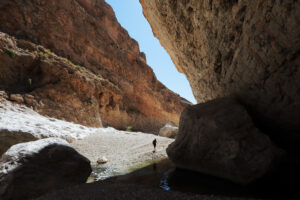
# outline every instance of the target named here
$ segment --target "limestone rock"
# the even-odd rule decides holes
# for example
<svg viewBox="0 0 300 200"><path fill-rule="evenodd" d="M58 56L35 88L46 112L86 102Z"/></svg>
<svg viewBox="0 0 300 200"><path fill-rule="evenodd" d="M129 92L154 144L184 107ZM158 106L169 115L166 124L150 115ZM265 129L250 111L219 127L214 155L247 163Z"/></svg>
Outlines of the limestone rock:
<svg viewBox="0 0 300 200"><path fill-rule="evenodd" d="M7 94L5 91L0 91L0 98L8 99L8 95Z"/></svg>
<svg viewBox="0 0 300 200"><path fill-rule="evenodd" d="M300 79L300 50L300 40L299 36L300 30L299 22L300 16L300 2L291 0L277 1L255 0L250 1L240 0L216 0L212 1L186 0L167 1L147 0L140 0L143 7L143 13L151 25L154 34L170 55L178 70L185 74L190 83L196 99L200 103L217 98L237 94L242 102L253 114L254 118L276 143L287 149L295 149L292 151L299 151L300 143L300 95L299 91Z"/></svg>
<svg viewBox="0 0 300 200"><path fill-rule="evenodd" d="M169 157L178 167L193 170L227 179L239 183L246 184L261 177L273 167L275 160L279 158L282 152L272 143L269 137L256 128L251 118L243 106L239 105L235 99L231 98L223 98L192 106L188 106L181 114L179 132L175 141L167 149L167 153Z"/></svg>
<svg viewBox="0 0 300 200"><path fill-rule="evenodd" d="M25 103L32 106L37 106L38 103L37 102L34 98L34 96L29 94L25 94L24 99Z"/></svg>
<svg viewBox="0 0 300 200"><path fill-rule="evenodd" d="M24 103L24 97L23 99L22 95L18 94L11 94L10 96L10 100L14 101L18 103Z"/></svg>
<svg viewBox="0 0 300 200"><path fill-rule="evenodd" d="M32 134L24 132L13 131L2 129L0 129L0 158L3 153L4 153L12 146L19 143L27 142L36 140L37 138L32 135Z"/></svg>
<svg viewBox="0 0 300 200"><path fill-rule="evenodd" d="M17 46L22 49L37 53L41 57L48 57L51 62L53 55L46 49L49 49L56 54L66 58L66 62L71 63L80 68L89 70L106 84L98 85L94 84L95 80L90 78L88 80L82 79L82 75L60 66L56 62L53 70L53 63L39 61L43 58L33 59L29 55L19 54L14 47L15 57L11 57L2 53L0 60L0 64L5 63L0 68L0 74L5 74L13 84L5 84L5 89L28 91L37 98L44 98L45 108L36 109L41 113L50 116L68 120L90 126L99 126L99 120L95 120L100 113L103 124L120 129L125 129L130 125L135 130L158 133L160 127L167 123L178 124L180 113L184 106L181 102L181 97L169 90L161 83L157 79L151 68L147 65L144 53L140 52L138 43L129 36L126 30L121 27L117 20L111 7L102 0L71 0L37 1L31 0L21 1L14 0L0 2L1 17L0 30L23 40L17 40ZM40 53L40 47L32 45L28 41L41 45L47 48ZM7 45L3 52L12 48ZM27 89L31 78L31 89ZM69 76L77 77L68 81ZM14 46L13 40L9 45ZM8 66L9 70L3 71ZM4 56L7 61L3 62Z"/></svg>
<svg viewBox="0 0 300 200"><path fill-rule="evenodd" d="M178 133L178 127L173 126L169 124L166 124L165 126L161 128L159 132L159 136L161 136L171 138L175 138Z"/></svg>
<svg viewBox="0 0 300 200"><path fill-rule="evenodd" d="M98 165L99 164L104 164L108 162L108 159L104 156L100 158L97 160Z"/></svg>
<svg viewBox="0 0 300 200"><path fill-rule="evenodd" d="M56 189L60 189L75 185L80 183L84 183L91 172L91 168L89 160L76 152L74 149L69 146L67 142L61 139L53 138L49 138L32 142L22 143L13 146L4 154L0 160L0 198L3 200L29 200Z"/></svg>

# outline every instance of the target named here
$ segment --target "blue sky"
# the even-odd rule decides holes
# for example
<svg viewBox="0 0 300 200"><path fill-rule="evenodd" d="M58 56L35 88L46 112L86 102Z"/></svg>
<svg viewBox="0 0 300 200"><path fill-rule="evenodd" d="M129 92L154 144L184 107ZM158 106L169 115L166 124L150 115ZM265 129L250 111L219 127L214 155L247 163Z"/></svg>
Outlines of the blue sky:
<svg viewBox="0 0 300 200"><path fill-rule="evenodd" d="M145 18L142 13L142 8L138 0L105 0L113 9L119 22L128 32L130 36L136 40L139 44L140 50L146 54L147 63L154 71L158 79L159 80L170 89L193 103L197 103L194 97L190 86L184 74L179 73L172 62L172 61L167 53L154 36L152 32L151 28L149 24Z"/></svg>

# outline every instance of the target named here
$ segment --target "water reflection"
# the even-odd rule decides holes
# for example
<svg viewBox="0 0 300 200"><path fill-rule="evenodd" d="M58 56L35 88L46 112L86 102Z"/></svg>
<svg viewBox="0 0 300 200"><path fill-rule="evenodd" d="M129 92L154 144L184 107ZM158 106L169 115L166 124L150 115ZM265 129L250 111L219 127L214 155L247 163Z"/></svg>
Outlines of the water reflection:
<svg viewBox="0 0 300 200"><path fill-rule="evenodd" d="M162 188L164 190L169 191L171 188L168 183L168 181L169 173L173 171L174 170L167 170L169 171L165 172L160 180L160 186L159 184L160 188Z"/></svg>
<svg viewBox="0 0 300 200"><path fill-rule="evenodd" d="M104 167L100 165L97 164L92 166L92 172L90 176L94 181L104 180L110 178L114 176L118 176L123 174L119 169L115 168L110 168Z"/></svg>
<svg viewBox="0 0 300 200"><path fill-rule="evenodd" d="M299 170L295 170L295 168L291 174L289 170L282 174L271 175L250 185L246 186L239 185L222 179L187 170L177 169L175 167L168 159L159 162L138 170L126 175L110 178L104 181L136 184L141 185L145 185L149 187L160 188L166 191L177 191L192 194L196 194L215 195L231 197L240 197L266 199L300 199L293 196L299 197L300 195L297 188L300 186L292 182L299 179L293 177L295 171L299 174Z"/></svg>

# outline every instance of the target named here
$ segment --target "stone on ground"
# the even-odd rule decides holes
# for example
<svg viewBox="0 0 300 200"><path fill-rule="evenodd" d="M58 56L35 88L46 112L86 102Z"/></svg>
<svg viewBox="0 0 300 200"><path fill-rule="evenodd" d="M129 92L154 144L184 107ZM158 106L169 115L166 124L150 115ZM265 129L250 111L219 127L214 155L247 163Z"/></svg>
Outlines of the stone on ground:
<svg viewBox="0 0 300 200"><path fill-rule="evenodd" d="M173 126L169 124L166 124L165 126L161 128L159 132L159 136L161 136L171 138L175 138L178 133L178 127Z"/></svg>

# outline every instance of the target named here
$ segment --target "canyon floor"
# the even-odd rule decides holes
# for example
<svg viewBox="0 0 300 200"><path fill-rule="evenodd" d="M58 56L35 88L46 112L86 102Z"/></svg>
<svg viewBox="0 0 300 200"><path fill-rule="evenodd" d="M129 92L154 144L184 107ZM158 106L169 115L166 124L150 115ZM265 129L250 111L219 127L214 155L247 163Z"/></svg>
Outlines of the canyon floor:
<svg viewBox="0 0 300 200"><path fill-rule="evenodd" d="M166 152L167 146L174 140L168 138L160 137L152 134L148 134L140 132L135 132L119 131L112 128L105 128L107 129L100 128L97 132L93 133L82 139L71 142L71 146L90 160L94 170L98 170L98 174L94 174L96 179L103 179L114 174L123 174L144 166L159 159L167 157ZM103 156L105 156L108 160L108 162L104 164L97 164L97 160ZM153 153L153 149L152 142L155 137L158 141L157 151Z"/></svg>
<svg viewBox="0 0 300 200"><path fill-rule="evenodd" d="M167 146L174 140L171 139L150 134L140 132L120 131L113 128L96 128L88 127L40 115L33 110L23 105L21 105L6 100L2 98L0 101L0 130L4 131L25 133L33 135L36 139L48 137L59 137L67 140L73 148L90 160L94 170L94 179L103 179L113 175L117 175L124 174L148 164L159 159L167 157L166 152ZM157 152L153 153L153 149L152 142L155 137L158 141ZM103 156L107 158L108 162L104 164L97 164L97 160Z"/></svg>

